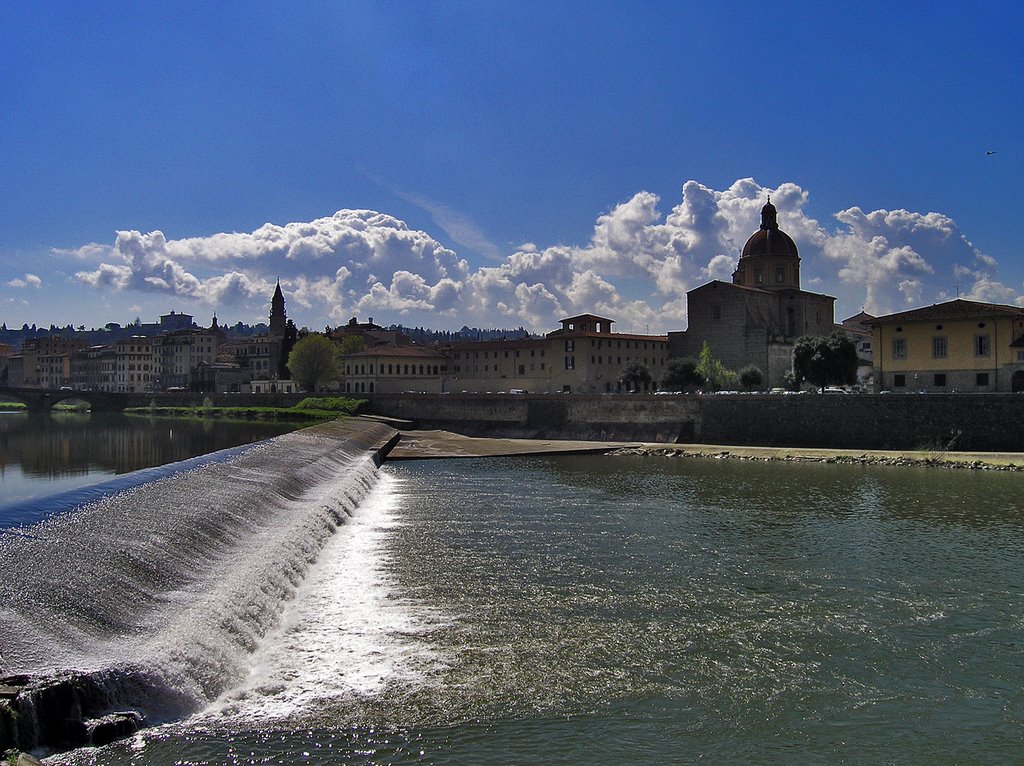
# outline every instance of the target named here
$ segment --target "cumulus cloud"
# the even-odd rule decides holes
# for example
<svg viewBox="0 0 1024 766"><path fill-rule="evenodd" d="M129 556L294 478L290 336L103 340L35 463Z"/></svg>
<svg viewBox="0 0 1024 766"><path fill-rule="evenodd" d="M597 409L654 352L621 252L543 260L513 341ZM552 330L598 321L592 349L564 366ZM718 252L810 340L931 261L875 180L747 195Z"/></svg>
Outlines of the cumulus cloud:
<svg viewBox="0 0 1024 766"><path fill-rule="evenodd" d="M11 280L6 283L9 287L21 289L22 288L40 288L42 284L42 281L40 277L34 274L25 274L23 278L16 278Z"/></svg>
<svg viewBox="0 0 1024 766"><path fill-rule="evenodd" d="M990 300L998 297L999 302L1019 302L1017 291L996 281L997 260L976 249L950 217L936 212L921 213L900 209L865 212L857 206L834 214L843 227L824 241L822 255L839 263L838 277L841 282L863 292L865 310L879 314L956 297L951 285L964 283L966 296L980 300Z"/></svg>
<svg viewBox="0 0 1024 766"><path fill-rule="evenodd" d="M501 256L496 264L474 265L430 236L385 213L347 209L314 221L264 225L255 230L168 241L161 232L120 231L112 246L94 245L54 253L95 265L76 274L78 281L98 288L178 295L220 308L241 307L261 316L276 279L280 278L292 316L311 325L345 322L352 315L435 326L457 326L465 323L492 326L523 325L537 331L549 330L564 316L588 311L617 319L619 328L662 332L686 327L686 291L712 278L729 281L745 241L760 225L760 211L769 192L779 212L779 224L799 244L805 288L839 296L840 308L885 313L933 300L958 279L966 293L979 299L1020 302L1015 289L998 281L996 261L976 249L947 215L899 210L864 211L856 206L836 213L832 232L808 213L809 193L792 182L769 189L746 177L719 191L692 180L684 183L680 200L663 214L659 196L643 190L598 215L586 242L546 246L528 242ZM467 218L457 237L455 213L442 226L453 239L495 258L497 253ZM447 209L430 202L439 222Z"/></svg>

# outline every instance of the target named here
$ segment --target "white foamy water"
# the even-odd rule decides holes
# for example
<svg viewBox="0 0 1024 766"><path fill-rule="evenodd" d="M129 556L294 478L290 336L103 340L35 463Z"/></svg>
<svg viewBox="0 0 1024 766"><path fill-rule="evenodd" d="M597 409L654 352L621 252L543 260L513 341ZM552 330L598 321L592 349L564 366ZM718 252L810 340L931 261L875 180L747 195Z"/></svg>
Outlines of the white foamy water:
<svg viewBox="0 0 1024 766"><path fill-rule="evenodd" d="M442 661L428 643L427 636L438 620L436 613L402 594L389 571L391 534L401 523L397 509L400 499L400 481L384 473L375 487L324 549L282 617L280 625L267 636L253 656L251 673L244 683L226 693L197 718L241 718L250 722L261 720L269 723L317 717L335 704L374 696L395 683L410 691L424 682Z"/></svg>

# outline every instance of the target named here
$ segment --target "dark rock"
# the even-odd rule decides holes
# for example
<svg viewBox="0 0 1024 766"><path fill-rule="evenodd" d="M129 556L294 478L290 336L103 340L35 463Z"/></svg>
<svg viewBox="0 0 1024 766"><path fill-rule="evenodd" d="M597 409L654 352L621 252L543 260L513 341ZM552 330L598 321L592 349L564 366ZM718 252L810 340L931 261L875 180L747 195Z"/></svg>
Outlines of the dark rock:
<svg viewBox="0 0 1024 766"><path fill-rule="evenodd" d="M16 747L18 734L17 717L16 713L10 702L6 700L0 700L0 752Z"/></svg>
<svg viewBox="0 0 1024 766"><path fill-rule="evenodd" d="M131 735L140 729L144 723L144 717L135 711L123 711L109 714L100 718L90 720L85 722L88 743L93 746L102 746Z"/></svg>

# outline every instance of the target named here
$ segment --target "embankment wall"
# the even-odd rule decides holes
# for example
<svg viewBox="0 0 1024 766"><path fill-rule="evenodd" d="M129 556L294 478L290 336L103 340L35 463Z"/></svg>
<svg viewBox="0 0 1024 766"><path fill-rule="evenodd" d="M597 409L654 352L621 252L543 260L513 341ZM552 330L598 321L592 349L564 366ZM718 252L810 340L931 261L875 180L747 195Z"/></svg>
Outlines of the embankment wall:
<svg viewBox="0 0 1024 766"><path fill-rule="evenodd" d="M395 394L369 396L373 413L415 421L419 428L439 428L469 435L551 439L574 439L860 449L947 449L990 451L1024 451L1024 394L767 395L577 395Z"/></svg>

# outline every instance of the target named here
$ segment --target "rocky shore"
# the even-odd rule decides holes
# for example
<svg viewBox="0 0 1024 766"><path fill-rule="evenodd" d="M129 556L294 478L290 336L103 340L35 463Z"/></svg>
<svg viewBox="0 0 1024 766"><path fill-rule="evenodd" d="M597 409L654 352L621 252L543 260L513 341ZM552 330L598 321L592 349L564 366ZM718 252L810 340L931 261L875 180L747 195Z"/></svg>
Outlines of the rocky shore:
<svg viewBox="0 0 1024 766"><path fill-rule="evenodd" d="M661 442L628 442L524 439L471 437L443 430L401 431L401 439L388 456L389 460L490 457L523 455L578 454L633 455L660 457L853 464L1000 471L1024 471L1024 453L933 451L857 450L827 449L799 447L768 447L690 444L668 444Z"/></svg>
<svg viewBox="0 0 1024 766"><path fill-rule="evenodd" d="M792 450L773 448L737 447L733 448L711 447L688 447L657 445L624 446L611 451L609 455L626 455L658 457L720 459L758 461L804 462L836 464L879 465L969 470L1012 471L1024 471L1024 455L1010 454L969 453L885 452L830 452L822 450Z"/></svg>

